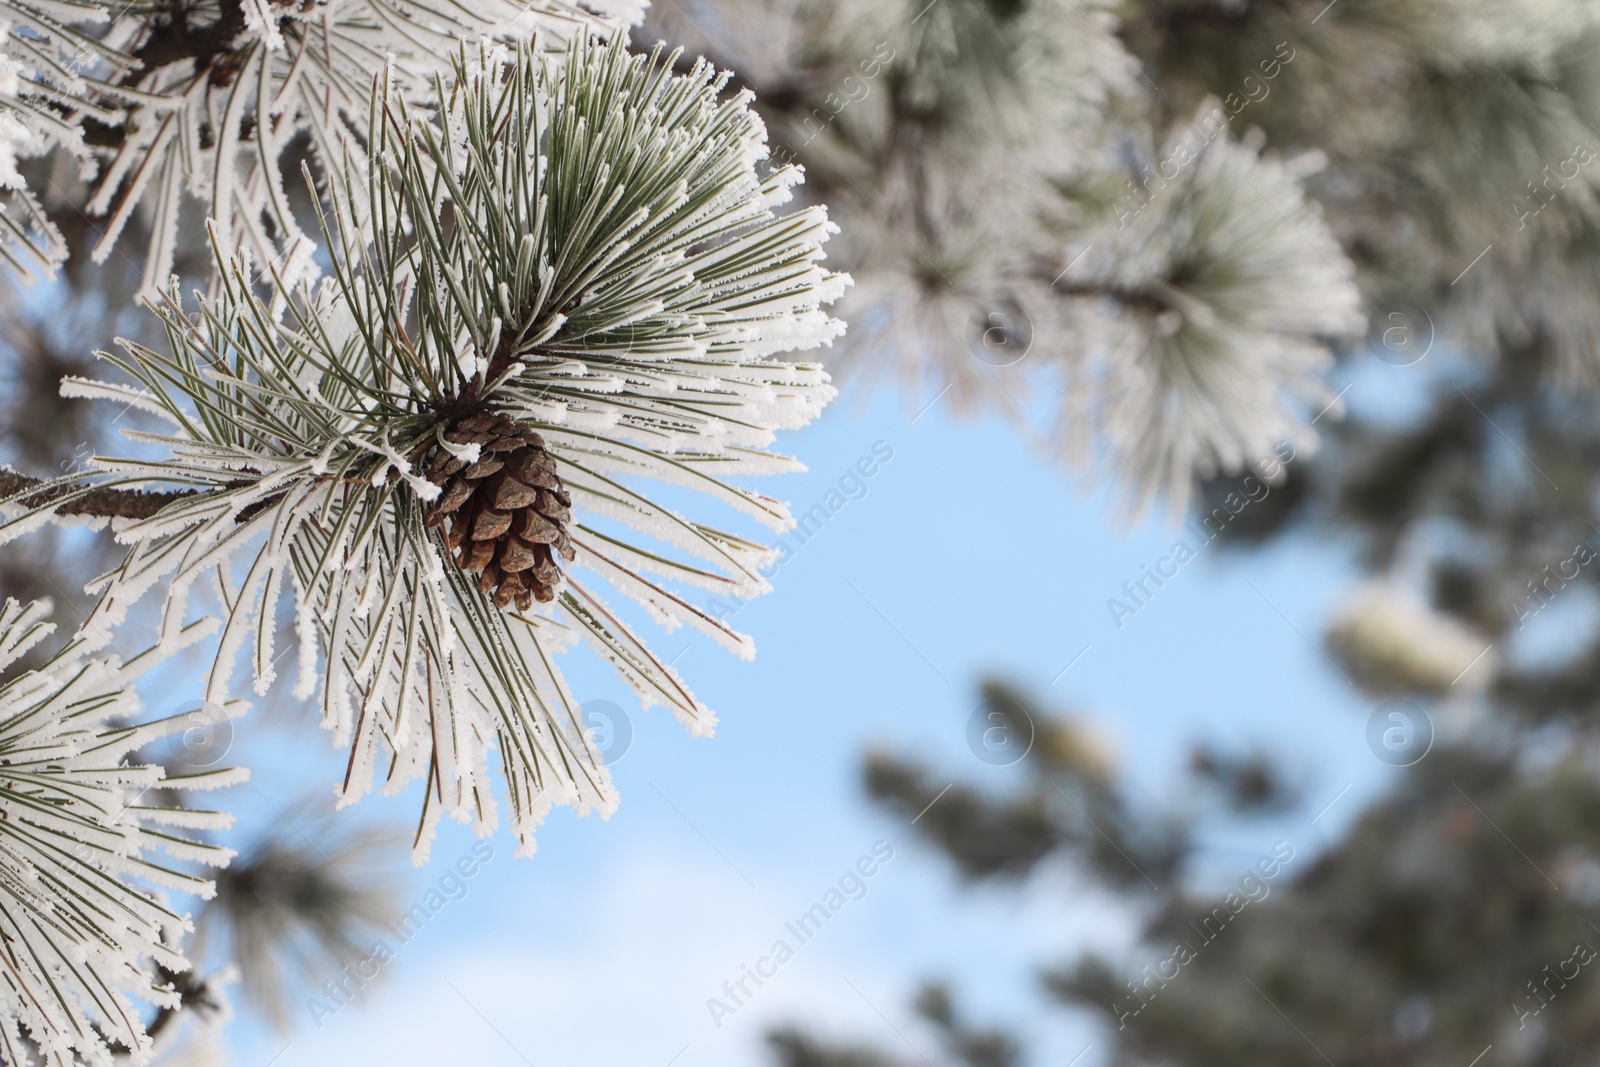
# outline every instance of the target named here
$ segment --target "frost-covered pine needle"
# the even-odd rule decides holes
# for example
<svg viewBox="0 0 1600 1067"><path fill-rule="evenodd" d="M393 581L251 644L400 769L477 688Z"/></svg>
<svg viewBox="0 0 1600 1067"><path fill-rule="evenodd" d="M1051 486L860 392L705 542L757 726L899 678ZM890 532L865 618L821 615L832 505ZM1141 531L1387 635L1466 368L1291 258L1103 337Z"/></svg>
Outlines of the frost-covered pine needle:
<svg viewBox="0 0 1600 1067"><path fill-rule="evenodd" d="M0 0L0 187L7 191L0 213L0 257L24 276L51 271L66 251L31 191L8 178L10 160L58 146L76 156L94 191L86 210L107 217L93 257L109 257L136 209L150 214L153 239L144 250L145 284L154 292L172 266L184 194L204 199L226 250L247 249L288 276L314 270L313 246L301 231L280 179L280 159L286 147L304 135L319 160L338 160L346 132L363 124L373 73L389 66L390 77L415 100L460 42L488 38L517 41L539 34L558 49L571 37L612 33L643 16L638 0L476 0L468 4L433 0L324 0L307 4L253 0L221 4L152 5L114 0ZM98 128L93 144L84 135L85 123Z"/></svg>
<svg viewBox="0 0 1600 1067"><path fill-rule="evenodd" d="M669 509L651 496L649 482L695 490L780 532L792 523L783 505L746 487L745 477L799 468L765 449L776 431L805 425L834 394L821 368L771 357L831 342L844 328L824 311L849 281L820 265L830 226L820 206L778 214L800 172L787 167L762 175L765 131L744 97L718 98L725 81L704 63L676 76L671 54L631 55L623 41L577 40L556 60L531 43L465 50L434 90L444 109L416 108L392 80L374 95L365 152L345 152L324 224L336 267L320 288L258 297L247 261L227 262L219 294L190 317L172 292L162 307L171 353L130 345L115 361L141 389L72 381L68 393L135 401L170 422L168 434L134 436L168 451L158 460L101 457L102 474L40 509L16 508L4 534L24 530L91 486L185 485L195 492L117 533L131 551L109 576L91 629L119 625L131 603L159 588L175 612L196 584L213 589L228 611L208 699L224 700L235 658L247 653L258 692L276 681L274 635L279 603L292 600L298 625L300 693L320 692L324 726L350 751L341 800L426 783L414 854L420 860L443 813L489 833L496 819L486 760L499 749L515 833L528 853L536 826L555 804L610 813L617 800L553 657L576 638L586 640L648 704L667 705L695 733L709 732L715 718L609 607L602 586L635 601L667 629L686 623L746 656L751 642L692 605L707 590L747 596L766 590L764 546ZM498 611L423 520L438 491L421 467L462 419L484 411L516 420L541 435L571 498L575 565L550 612Z"/></svg>
<svg viewBox="0 0 1600 1067"><path fill-rule="evenodd" d="M209 898L213 883L164 865L160 852L187 864L226 865L231 851L189 839L189 831L225 828L232 817L218 812L163 806L147 795L151 789L211 789L242 781L242 772L220 771L170 777L161 766L130 765L125 758L146 743L189 724L184 716L143 725L125 725L139 708L130 684L152 655L121 664L112 658L91 658L76 639L41 668L18 675L0 688L0 1061L31 1064L35 1048L49 1065L112 1064L110 1042L143 1063L152 1049L135 998L155 1007L177 1007L178 993L155 978L154 964L173 972L188 969L178 942L191 923L162 900L163 888ZM46 602L21 606L9 599L0 609L0 671L52 632ZM205 634L199 625L173 638L174 647Z"/></svg>

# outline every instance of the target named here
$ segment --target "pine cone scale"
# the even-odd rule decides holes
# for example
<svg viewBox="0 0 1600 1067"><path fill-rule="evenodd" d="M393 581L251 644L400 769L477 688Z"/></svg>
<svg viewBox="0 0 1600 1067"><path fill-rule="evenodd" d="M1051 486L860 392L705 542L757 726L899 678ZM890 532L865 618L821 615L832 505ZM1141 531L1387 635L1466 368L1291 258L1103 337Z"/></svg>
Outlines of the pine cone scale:
<svg viewBox="0 0 1600 1067"><path fill-rule="evenodd" d="M519 538L533 544L554 544L561 538L562 529L553 522L530 508L519 513L516 533Z"/></svg>
<svg viewBox="0 0 1600 1067"><path fill-rule="evenodd" d="M571 514L567 504L570 500L565 502L558 498L552 490L541 490L538 495L537 504L537 511L547 519L558 524L564 524L570 521Z"/></svg>
<svg viewBox="0 0 1600 1067"><path fill-rule="evenodd" d="M506 546L500 554L499 563L502 569L508 573L516 573L530 569L536 564L537 558L534 546L521 541L514 537L509 539Z"/></svg>
<svg viewBox="0 0 1600 1067"><path fill-rule="evenodd" d="M468 541L458 552L457 560L462 569L470 573L481 573L492 561L494 553L493 541Z"/></svg>
<svg viewBox="0 0 1600 1067"><path fill-rule="evenodd" d="M471 537L478 541L493 541L509 530L513 521L510 512L499 511L489 507L480 507L471 528Z"/></svg>
<svg viewBox="0 0 1600 1067"><path fill-rule="evenodd" d="M493 491L493 506L498 509L519 510L534 504L538 498L538 490L523 483L503 471L495 479Z"/></svg>

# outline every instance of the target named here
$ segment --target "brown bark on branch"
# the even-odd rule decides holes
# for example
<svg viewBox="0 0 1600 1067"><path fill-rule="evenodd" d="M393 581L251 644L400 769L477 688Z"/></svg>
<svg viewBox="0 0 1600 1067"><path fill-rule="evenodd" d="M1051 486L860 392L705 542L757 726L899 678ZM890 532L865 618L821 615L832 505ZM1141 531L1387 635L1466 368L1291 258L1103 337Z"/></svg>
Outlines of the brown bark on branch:
<svg viewBox="0 0 1600 1067"><path fill-rule="evenodd" d="M150 518L175 501L195 494L195 490L151 491L111 488L92 489L88 494L62 504L57 510L57 514L113 518L142 519ZM9 498L32 487L44 485L44 481L9 469L0 469L0 498ZM21 504L30 507L38 507L73 492L77 486L56 486L22 499Z"/></svg>

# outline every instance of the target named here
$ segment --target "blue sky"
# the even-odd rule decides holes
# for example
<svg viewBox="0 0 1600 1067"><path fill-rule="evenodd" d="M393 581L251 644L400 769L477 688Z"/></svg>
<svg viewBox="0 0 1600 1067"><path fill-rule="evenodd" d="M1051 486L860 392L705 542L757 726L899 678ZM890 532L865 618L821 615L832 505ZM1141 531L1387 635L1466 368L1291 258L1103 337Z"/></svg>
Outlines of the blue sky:
<svg viewBox="0 0 1600 1067"><path fill-rule="evenodd" d="M608 823L558 810L541 832L537 857L517 860L505 835L470 880L347 1007L324 1019L296 1004L297 1031L282 1036L247 1016L229 1037L242 1067L308 1067L356 1062L465 1062L483 1066L583 1062L690 1067L766 1063L761 1033L787 1020L898 1049L911 1061L936 1044L906 1006L919 980L947 976L976 1015L1017 1026L1036 1043L1037 1063L1098 1062L1103 1049L1086 1019L1040 1010L1033 972L1090 945L1116 951L1133 930L1128 910L1062 870L1022 888L963 888L905 824L867 805L857 779L862 750L875 743L922 755L957 779L1000 787L1017 771L975 760L964 740L980 677L997 673L1096 723L1111 741L1135 799L1152 803L1177 794L1178 770L1193 739L1264 748L1287 758L1307 787L1307 808L1276 827L1240 827L1209 840L1205 868L1218 884L1233 880L1279 837L1313 852L1397 772L1372 758L1363 735L1373 702L1347 686L1310 643L1355 573L1339 549L1297 537L1262 554L1204 551L1118 631L1105 601L1169 549L1176 533L1158 521L1119 531L1104 494L1089 496L997 422L950 420L941 402L913 423L914 406L882 393L871 403L840 401L815 425L782 442L811 468L762 487L806 509L882 441L894 456L778 573L776 592L740 610L736 623L757 639L757 660L744 664L697 637L655 634L653 641L722 717L716 738L691 739L661 710L640 714L618 684L578 652L567 657L572 686L583 700L611 700L630 711L633 744L615 769L623 807ZM706 1006L879 841L894 850L853 900L718 1027ZM280 809L341 764L312 725L239 724L277 738L253 786ZM423 870L396 876L395 895L414 904L471 848L470 834L447 826ZM407 798L362 800L358 816L405 822L416 810ZM249 795L236 800L260 823L278 817ZM1340 797L1313 826L1306 816Z"/></svg>

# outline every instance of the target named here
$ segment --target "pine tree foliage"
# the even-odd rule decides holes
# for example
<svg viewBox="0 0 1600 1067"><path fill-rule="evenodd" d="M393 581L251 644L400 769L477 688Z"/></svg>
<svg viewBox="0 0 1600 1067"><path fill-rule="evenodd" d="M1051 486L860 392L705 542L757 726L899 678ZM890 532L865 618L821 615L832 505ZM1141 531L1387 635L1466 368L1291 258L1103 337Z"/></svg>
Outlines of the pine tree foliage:
<svg viewBox="0 0 1600 1067"><path fill-rule="evenodd" d="M1405 291L1413 262L1503 238L1495 174L1464 197L1452 169L1479 154L1439 134L1469 109L1510 140L1507 173L1548 156L1590 123L1583 5L1565 0L1480 0L1489 31L1448 4L1340 0L1327 44L1279 28L1310 17L1290 1L1248 5L1060 0L683 1L662 14L675 41L712 25L739 82L666 52L630 54L624 27L643 16L635 0L451 3L444 0L0 0L0 254L19 277L50 276L90 215L103 222L93 259L141 244L144 280L167 343L123 343L108 380L70 379L66 394L136 407L162 423L82 474L43 483L4 470L2 541L59 520L109 522L127 557L94 585L98 606L60 662L91 664L118 628L159 613L164 634L143 665L204 633L181 623L206 598L225 615L206 697L231 709L241 655L257 694L273 690L284 653L348 762L339 801L420 785L417 862L446 814L487 835L498 823L488 761L497 750L521 852L553 806L610 813L617 793L579 724L555 657L580 640L697 734L715 717L609 604L618 595L670 630L686 623L746 656L752 642L695 607L698 596L763 593L767 550L723 519L787 529L788 512L747 480L799 466L770 452L774 431L804 426L834 394L822 368L774 358L839 340L829 308L849 280L822 267L830 202L848 222L837 255L865 281L844 307L860 325L841 365L893 374L924 398L1005 412L1071 463L1113 470L1131 512L1164 498L1181 508L1194 481L1244 466L1284 438L1308 451L1330 355L1365 328L1361 300ZM178 981L180 920L156 896L128 887L114 909L80 913L21 988L58 997L4 1002L11 1063L36 1046L58 1062L150 1048L123 991L158 1005L157 1027L210 983ZM1132 885L1124 859L1176 873L1184 843L1169 823L1142 824L1065 728L1043 738L1041 788L1002 808L957 789L925 826L971 876L1011 875L1060 847L1081 850L1110 883ZM1584 319L1554 308L1577 288L1563 273L1509 302L1488 280L1593 243L1593 196L1545 203L1459 296L1474 336L1561 335L1570 380L1585 376ZM1358 145L1317 129L1313 70L1335 85L1393 74L1425 106L1373 105L1412 224L1386 230L1388 205L1340 194L1372 184ZM77 874L203 890L143 858L158 843L193 861L216 855L144 826L209 827L212 814L142 806L138 831L83 815ZM1010 1064L1016 1044L962 1022L943 991L928 990L920 1007L963 1063ZM204 205L216 273L193 299L172 280L186 197ZM1195 20L1203 34L1230 23L1214 67L1147 76ZM1287 60L1298 63L1245 118L1229 120L1236 69ZM161 729L83 718L83 751L124 753ZM505 523L543 553L536 583L509 583ZM917 771L885 759L873 768L880 797L920 794ZM159 770L116 768L116 789L149 788ZM805 162L811 203L782 211L800 177ZM63 165L76 168L84 197L62 192ZM822 1063L827 1053L796 1037L795 1056ZM294 648L277 648L283 617L294 618ZM1097 826L1058 808L1062 788ZM292 915L257 940L282 943Z"/></svg>
<svg viewBox="0 0 1600 1067"><path fill-rule="evenodd" d="M791 523L783 506L727 479L797 468L765 450L775 430L807 423L834 392L819 367L774 361L773 353L827 343L843 329L822 310L848 282L819 265L830 227L822 208L776 214L800 174L790 167L759 176L763 128L742 97L718 98L721 82L708 65L676 77L668 55L632 56L623 44L578 40L559 64L526 43L505 54L485 46L459 54L452 80L435 82L442 109L414 109L391 80L374 97L368 135L372 158L346 153L325 224L335 271L319 288L257 296L246 259L222 260L220 292L191 319L173 291L163 305L171 352L135 346L109 360L139 385L70 381L70 393L135 403L170 423L169 433L132 435L168 458L102 457L103 474L17 493L14 535L104 488L184 485L186 495L117 531L129 557L107 577L90 629L106 633L155 587L178 614L195 584L214 589L228 613L207 698L224 700L235 655L247 647L258 692L273 683L278 602L292 600L299 633L299 692L316 691L321 650L323 723L352 754L340 794L349 803L377 784L392 792L421 777L427 790L415 845L419 862L442 813L489 831L495 818L485 766L492 745L502 754L514 831L531 852L534 828L554 804L609 813L617 802L607 774L574 721L574 705L552 657L575 638L585 638L649 704L669 706L693 732L710 732L714 717L614 613L594 585L569 577L553 615L498 610L448 557L439 528L425 525L425 506L438 495L421 462L444 451L476 463L478 446L451 444L446 431L480 411L512 417L543 435L581 519L571 529L577 564L671 629L686 622L746 656L751 642L698 610L672 587L752 595L770 588L760 573L768 549L655 504L640 481L689 487L778 531Z"/></svg>
<svg viewBox="0 0 1600 1067"><path fill-rule="evenodd" d="M1152 78L1159 125L1190 122L1207 98L1255 94L1243 114L1284 157L1315 146L1329 162L1304 182L1341 242L1379 329L1399 326L1378 356L1411 366L1375 369L1371 352L1351 351L1351 417L1319 423L1333 445L1290 471L1291 487L1264 504L1252 540L1295 530L1351 548L1370 580L1331 621L1325 650L1352 682L1427 710L1437 731L1431 750L1339 831L1323 819L1315 855L1298 856L1270 893L1212 939L1223 896L1198 872L1204 811L1186 802L1171 852L1140 845L1169 839L1170 814L1112 789L1102 813L1077 792L1103 776L1052 766L1041 749L1005 790L957 784L917 827L962 876L1051 879L1044 857L1065 855L1109 891L1137 896L1140 938L1125 951L1066 957L1039 977L1064 1010L1099 1021L1094 1053L1112 1064L1506 1063L1552 1067L1589 1063L1596 1043L1594 985L1573 969L1591 961L1600 892L1594 753L1600 701L1600 632L1594 624L1595 474L1600 448L1594 401L1596 80L1594 6L1546 0L1487 3L1147 0L1124 6L1119 35ZM877 755L866 768L874 798L910 818L950 781L911 758ZM777 1062L793 1067L896 1062L893 1049L834 1048L790 1030L776 1035ZM1296 55L1267 90L1258 62L1283 41ZM1118 850L1079 829L1086 811ZM1320 797L1290 823L1303 828L1319 813ZM1061 806L1052 778L1084 812ZM1042 736L1053 718L1033 709Z"/></svg>
<svg viewBox="0 0 1600 1067"><path fill-rule="evenodd" d="M1091 329L1096 339L1079 354L1062 354L1074 363L1056 439L1079 464L1106 446L1125 467L1122 479L1134 510L1161 494L1183 506L1190 483L1259 464L1282 441L1309 452L1318 440L1308 421L1334 399L1322 380L1334 360L1323 339L1358 335L1365 323L1354 281L1355 270L1328 230L1319 207L1305 198L1301 182L1323 164L1321 153L1304 153L1289 161L1263 156L1260 131L1236 141L1220 128L1221 102L1210 99L1165 146L1159 158L1179 174L1148 189L1145 202L1119 208L1117 226L1102 225L1081 262L1055 282L1056 287L1090 294L1098 310L1071 309L1060 325L1080 338Z"/></svg>
<svg viewBox="0 0 1600 1067"><path fill-rule="evenodd" d="M1304 1067L1376 1059L1405 1065L1471 1059L1492 1045L1508 1062L1566 1067L1590 1062L1598 994L1579 971L1591 962L1600 895L1600 796L1593 774L1593 670L1582 680L1565 678L1583 703L1554 709L1545 694L1507 688L1495 722L1445 744L1410 769L1331 844L1311 855L1303 833L1289 833L1274 854L1293 854L1269 879L1229 870L1219 891L1207 843L1238 841L1240 804L1224 821L1213 794L1252 798L1243 811L1259 815L1276 790L1243 785L1260 774L1247 762L1207 755L1201 778L1168 804L1150 804L1148 791L1107 776L1100 762L1071 757L1053 740L1071 733L1073 722L1030 704L1041 741L1002 789L958 782L926 818L957 797L962 805L918 823L918 833L960 872L1006 882L1061 880L1060 858L1107 892L1134 902L1140 937L1123 951L1092 951L1059 960L1039 974L1041 988L1063 1008L1100 1024L1094 1042L1111 1065L1270 1063ZM896 1055L897 1048L830 1044L790 1026L769 1034L775 1062L786 1067L858 1067L923 1062L982 1067L1015 1055L1018 1039L1041 1029L1033 1017L1008 1032L953 1026L952 992L919 993L914 1008L945 1032L944 1055L927 1062ZM877 755L867 765L867 787L888 810L910 817L948 787L950 773L910 759ZM1543 711L1581 737L1572 747L1504 729L1519 715ZM990 703L1027 699L992 685L984 693ZM1059 884L1076 898L1085 882L1076 875ZM994 981L985 973L962 976L960 985ZM1142 846L1153 834L1166 845L1155 853Z"/></svg>
<svg viewBox="0 0 1600 1067"><path fill-rule="evenodd" d="M643 12L632 0L581 7L563 0L486 0L468 5L431 0L210 0L198 4L128 3L117 0L8 0L0 6L0 179L12 202L0 219L10 240L5 259L25 274L50 271L66 250L16 166L16 158L60 147L76 156L95 190L86 210L108 220L93 253L98 260L110 254L135 209L150 213L154 238L147 251L145 281L152 291L165 283L175 251L182 196L202 198L225 250L251 250L260 262L274 262L289 280L313 269L313 243L301 232L281 183L280 164L286 147L303 136L321 161L339 160L349 135L364 125L373 71L389 65L398 93L422 93L458 42L490 35L516 41L540 34L554 46L590 32L612 33Z"/></svg>
<svg viewBox="0 0 1600 1067"><path fill-rule="evenodd" d="M218 770L171 776L159 765L130 764L125 758L149 742L188 725L183 717L133 725L139 707L130 682L156 658L152 652L124 663L106 657L90 658L83 641L74 641L40 668L14 677L0 689L0 940L0 1056L9 1064L31 1064L35 1048L47 1064L110 1063L114 1046L144 1062L152 1048L131 995L157 1006L177 1007L178 995L152 968L175 972L188 968L177 942L191 922L162 901L163 889L209 897L213 883L167 863L225 865L232 852L194 839L193 832L227 827L230 815L144 800L149 790L208 790L242 781L242 772ZM49 635L48 604L7 602L0 609L0 668L8 666ZM205 625L172 635L174 646L205 636Z"/></svg>
<svg viewBox="0 0 1600 1067"><path fill-rule="evenodd" d="M233 962L244 998L282 1031L291 1030L291 1008L299 991L317 988L332 975L369 957L375 936L400 910L392 889L396 880L384 864L399 843L394 834L356 825L322 803L298 805L278 827L250 843L216 878L217 893L198 913L192 953L197 960L217 951Z"/></svg>
<svg viewBox="0 0 1600 1067"><path fill-rule="evenodd" d="M1204 96L1251 92L1257 97L1239 117L1261 127L1279 150L1317 146L1330 165L1308 181L1341 242L1361 267L1360 284L1380 331L1394 324L1386 316L1426 307L1448 342L1479 353L1537 338L1555 353L1548 371L1568 384L1593 386L1600 363L1594 290L1600 153L1600 29L1593 6L1577 0L1505 0L1493 4L1341 2L1330 8L1310 0L1248 6L1148 0L1129 12L1122 35L1158 83L1157 107L1173 119L1186 116ZM1296 55L1282 75L1265 87L1256 63L1285 41Z"/></svg>
<svg viewBox="0 0 1600 1067"><path fill-rule="evenodd" d="M810 186L844 222L844 259L860 285L840 308L858 329L838 357L842 367L870 377L887 371L911 386L913 407L947 392L958 408L1004 412L1068 463L1110 473L1131 515L1160 500L1181 511L1196 480L1244 468L1285 438L1314 443L1308 424L1331 398L1320 382L1335 349L1366 330L1355 273L1304 183L1324 161L1318 152L1269 151L1222 99L1194 100L1175 116L1120 38L1122 9L1074 0L882 0L854 5L822 0L706 0L679 17L666 7L656 15L676 39L690 40L746 73L781 151L805 162ZM1253 57L1289 74L1274 40Z"/></svg>

